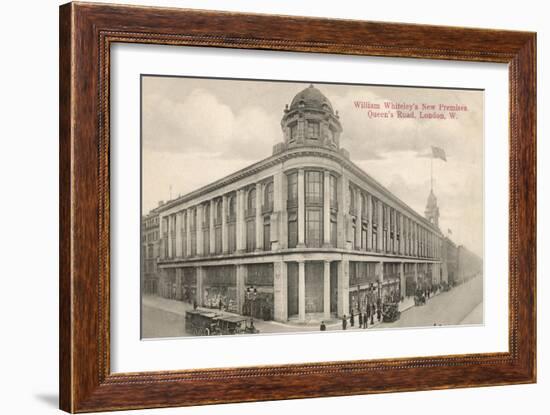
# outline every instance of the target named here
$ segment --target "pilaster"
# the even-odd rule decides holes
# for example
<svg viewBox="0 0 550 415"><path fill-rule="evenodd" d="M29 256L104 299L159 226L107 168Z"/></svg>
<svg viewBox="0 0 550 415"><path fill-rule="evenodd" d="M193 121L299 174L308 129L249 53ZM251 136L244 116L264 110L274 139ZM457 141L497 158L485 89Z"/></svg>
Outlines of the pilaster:
<svg viewBox="0 0 550 415"><path fill-rule="evenodd" d="M288 288L287 265L283 260L274 262L274 318L276 321L285 322L288 320Z"/></svg>
<svg viewBox="0 0 550 415"><path fill-rule="evenodd" d="M305 288L306 290L305 281L305 261L301 260L302 261L298 261L298 283L299 313L299 321L304 322L306 318L305 297Z"/></svg>
<svg viewBox="0 0 550 415"><path fill-rule="evenodd" d="M262 186L261 182L256 184L255 216L255 240L256 238L255 249L256 251L260 251L264 249L263 244L263 224L262 207L263 197Z"/></svg>
<svg viewBox="0 0 550 415"><path fill-rule="evenodd" d="M341 260L338 265L338 305L337 303L338 316L341 317L345 315L349 315L349 260Z"/></svg>
<svg viewBox="0 0 550 415"><path fill-rule="evenodd" d="M324 260L324 277L323 281L324 289L324 298L323 296L324 303L324 307L323 305L324 311L324 319L329 320L331 316L330 307L330 302L331 298L330 293L330 261Z"/></svg>

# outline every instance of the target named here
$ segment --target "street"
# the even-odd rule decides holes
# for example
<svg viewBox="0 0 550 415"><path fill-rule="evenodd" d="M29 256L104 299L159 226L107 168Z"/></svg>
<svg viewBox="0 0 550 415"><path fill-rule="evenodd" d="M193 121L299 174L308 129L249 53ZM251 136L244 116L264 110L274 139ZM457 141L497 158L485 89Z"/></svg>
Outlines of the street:
<svg viewBox="0 0 550 415"><path fill-rule="evenodd" d="M376 323L368 329L415 327L422 327L438 325L481 324L483 320L483 278L480 276L447 292L443 292L430 298L425 305L412 307L402 312L400 319L392 323ZM185 311L192 309L191 305L179 301L171 300L155 296L144 296L142 302L142 338L177 337L190 336L185 330ZM255 326L263 333L303 332L320 330L318 323L307 324L291 323L283 323L271 321L254 320ZM328 330L341 330L341 320L333 320L326 323ZM360 330L357 325L352 329L348 322L348 330Z"/></svg>
<svg viewBox="0 0 550 415"><path fill-rule="evenodd" d="M482 324L483 278L480 276L447 292L443 292L436 296L429 299L426 305L413 307L402 313L400 319L392 323L383 323L378 327L383 328L389 327L393 328L400 327L421 327L437 325Z"/></svg>

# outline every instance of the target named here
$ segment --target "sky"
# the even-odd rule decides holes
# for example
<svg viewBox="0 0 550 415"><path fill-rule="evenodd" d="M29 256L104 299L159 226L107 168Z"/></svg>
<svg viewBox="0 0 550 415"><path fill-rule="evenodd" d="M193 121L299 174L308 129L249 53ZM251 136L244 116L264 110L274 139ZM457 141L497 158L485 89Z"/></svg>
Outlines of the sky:
<svg viewBox="0 0 550 415"><path fill-rule="evenodd" d="M310 82L282 82L143 76L142 81L142 209L145 214L160 202L182 195L272 155L272 146L283 139L280 123L285 105L290 103L296 94L313 83L330 101L339 114L343 129L340 145L348 150L352 161L419 213L423 214L430 189L431 146L444 149L447 160L433 159L433 188L440 208L440 229L446 234L451 231L451 239L483 256L483 91L364 85L329 84ZM385 110L389 103L411 107L416 118L400 118L397 109ZM443 114L445 119L420 118L420 114ZM435 105L433 110L427 107L422 105Z"/></svg>

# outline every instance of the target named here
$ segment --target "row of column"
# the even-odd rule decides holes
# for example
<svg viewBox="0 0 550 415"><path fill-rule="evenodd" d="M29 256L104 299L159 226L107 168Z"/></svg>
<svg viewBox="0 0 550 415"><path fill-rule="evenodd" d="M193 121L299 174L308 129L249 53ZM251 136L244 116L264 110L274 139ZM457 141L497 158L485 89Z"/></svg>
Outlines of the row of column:
<svg viewBox="0 0 550 415"><path fill-rule="evenodd" d="M216 200L210 200L210 216L208 225L209 235L209 252L204 252L203 230L204 203L168 216L166 232L160 233L168 236L168 256L182 257L191 256L192 232L196 233L196 256L215 254L216 250ZM367 229L366 246L362 246L362 229L363 201L360 190L354 193L356 209L356 227L355 240L352 241L351 220L346 220L349 210L349 201L345 196L349 187L349 181L346 176L340 176L338 189L337 246L349 248L352 243L359 249L374 251L373 242L373 224L372 197L370 193L366 193L365 198L368 225ZM285 173L280 171L273 175L273 209L270 216L271 226L270 247L274 250L287 247L287 225ZM246 205L247 189L239 189L234 194L236 201L236 250L243 253L246 249ZM298 169L298 188L298 241L297 248L306 247L305 169ZM418 241L423 227L401 215L399 217L400 241L396 254L405 255L405 245L409 241L404 236L407 222L409 224L408 233L415 236L411 244L411 252L407 255L416 256L420 254ZM331 247L330 171L324 170L323 202L323 247ZM255 242L256 250L263 249L264 216L262 212L263 188L262 183L256 183L255 226ZM228 227L227 218L229 196L224 194L221 198L222 207L221 230L222 236L221 253L225 254L229 253ZM426 245L425 255L436 258L440 254L439 237L430 231L425 230L426 234L422 242ZM377 204L377 251L380 252L384 246L383 204L380 200ZM191 213L196 210L196 221L194 231L191 230ZM391 229L387 229L386 247L388 252ZM186 223L186 236L182 235L182 223ZM185 236L185 252L183 252L183 240ZM397 234L393 238L397 244Z"/></svg>
<svg viewBox="0 0 550 415"><path fill-rule="evenodd" d="M288 274L287 263L283 261L274 263L274 315L276 321L288 321ZM299 321L306 321L306 303L305 260L299 260L298 262L298 317ZM331 315L331 311L330 272L330 261L323 261L323 315L326 320L330 319ZM338 293L342 293L344 289L339 287ZM339 297L338 303L341 302Z"/></svg>
<svg viewBox="0 0 550 415"><path fill-rule="evenodd" d="M173 257L174 248L175 246L175 257L183 257L211 255L216 253L216 228L221 226L221 253L229 254L228 210L229 206L229 197L235 197L235 241L236 251L245 252L247 235L246 228L246 219L247 192L250 188L246 189L238 189L230 196L228 194L221 196L222 210L221 224L216 223L217 205L218 201L214 199L209 201L167 216L168 220L164 226L169 227L162 233L168 237L166 241L168 257ZM256 191L255 214L255 242L256 250L263 250L263 232L264 216L262 212L263 192L262 183L258 183L254 185ZM274 205L273 212L281 210L282 206L280 202L281 184L281 176L277 174L274 178ZM210 216L208 226L209 235L208 252L204 252L204 206L209 203ZM196 246L196 254L192 255L192 245L193 233L195 234ZM194 230L190 225L195 219ZM185 253L183 241L185 237ZM274 236L277 236L278 232L274 232ZM270 219L273 223L273 214ZM191 217L195 213L195 218ZM185 222L185 228L182 227Z"/></svg>
<svg viewBox="0 0 550 415"><path fill-rule="evenodd" d="M383 216L384 205L379 199L376 206L378 219L377 224L377 239L378 251L383 251L384 241L386 246L386 251L394 252L401 255L405 255L405 244L408 243L408 238L411 237L411 251L408 255L416 256L420 255L418 243L421 231L426 233L421 241L426 245L425 256L436 258L440 256L440 240L438 236L402 214L398 214L397 210L388 208L388 214L393 214L395 216L394 225L394 243L397 243L397 229L399 229L400 238L398 249L392 250L388 249L390 243L391 219L387 219L388 225L386 242L384 239L384 229ZM369 251L373 251L373 222L372 195L366 192L364 200L367 205L366 213L368 221L366 247L362 246L362 238L363 200L362 193L358 187L354 194L356 210L355 214L356 220L356 227L355 240L352 241L353 233L348 231L348 242L353 243L357 249L365 249ZM406 227L408 236L405 239L405 231ZM344 212L348 211L347 205Z"/></svg>
<svg viewBox="0 0 550 415"><path fill-rule="evenodd" d="M288 321L288 277L287 262L277 260L274 264L274 317L276 321ZM341 316L349 314L349 260L337 261L338 266L337 289L337 315ZM306 283L305 260L298 260L298 317L299 321L306 321ZM323 317L328 321L331 317L331 261L325 260L323 264ZM245 284L247 273L247 265L239 263L236 267L236 276L237 310L241 314L245 299ZM198 305L203 305L203 288L204 268L199 265L196 269L196 301ZM446 280L440 276L440 270L441 264L435 262L432 266L432 278L435 284ZM400 287L402 295L406 292L406 276L404 270L404 262L399 263ZM377 262L376 267L377 283L382 284L384 280L384 271L383 262ZM180 294L183 277L183 270L179 267L176 271L176 291ZM418 263L414 263L414 279L417 284L419 274Z"/></svg>

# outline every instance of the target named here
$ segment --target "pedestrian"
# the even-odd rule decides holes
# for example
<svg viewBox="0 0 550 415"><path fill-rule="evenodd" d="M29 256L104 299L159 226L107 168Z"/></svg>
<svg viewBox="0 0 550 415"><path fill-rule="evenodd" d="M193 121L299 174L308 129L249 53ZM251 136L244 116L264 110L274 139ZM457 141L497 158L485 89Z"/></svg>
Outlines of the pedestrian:
<svg viewBox="0 0 550 415"><path fill-rule="evenodd" d="M377 311L377 319L379 323L381 321L381 317L382 311L381 313L381 308L378 308Z"/></svg>
<svg viewBox="0 0 550 415"><path fill-rule="evenodd" d="M198 305L197 306L197 302L195 298L193 301L193 309L196 310Z"/></svg>
<svg viewBox="0 0 550 415"><path fill-rule="evenodd" d="M359 328L362 328L363 326L363 314L360 310L358 316Z"/></svg>
<svg viewBox="0 0 550 415"><path fill-rule="evenodd" d="M375 306L374 304L375 303L371 304L371 325L375 324L374 323Z"/></svg>
<svg viewBox="0 0 550 415"><path fill-rule="evenodd" d="M350 326L353 327L354 327L354 313L352 308L350 316Z"/></svg>
<svg viewBox="0 0 550 415"><path fill-rule="evenodd" d="M320 331L326 331L326 326L324 322L325 321L321 321L320 327Z"/></svg>
<svg viewBox="0 0 550 415"><path fill-rule="evenodd" d="M221 297L220 296L219 303L219 310L222 310L223 304Z"/></svg>
<svg viewBox="0 0 550 415"><path fill-rule="evenodd" d="M368 314L365 310L364 317L363 327L365 330L368 326ZM367 308L368 310L368 307Z"/></svg>
<svg viewBox="0 0 550 415"><path fill-rule="evenodd" d="M343 315L342 320L342 329L345 330L347 329L347 320L346 315Z"/></svg>

